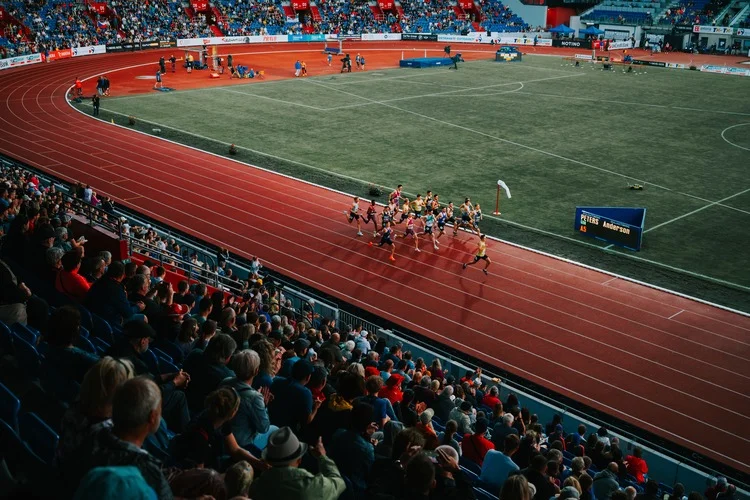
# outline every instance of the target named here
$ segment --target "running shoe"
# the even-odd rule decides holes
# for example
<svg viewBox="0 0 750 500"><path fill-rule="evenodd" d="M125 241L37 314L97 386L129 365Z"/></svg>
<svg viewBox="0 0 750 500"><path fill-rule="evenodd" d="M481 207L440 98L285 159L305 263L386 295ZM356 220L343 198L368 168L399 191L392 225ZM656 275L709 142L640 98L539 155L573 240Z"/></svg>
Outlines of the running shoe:
<svg viewBox="0 0 750 500"><path fill-rule="evenodd" d="M465 263L463 263L462 268L463 269L465 270L467 268L467 264Z"/></svg>
<svg viewBox="0 0 750 500"><path fill-rule="evenodd" d="M487 275L488 275L488 271L485 269L483 269L484 274Z"/></svg>
<svg viewBox="0 0 750 500"><path fill-rule="evenodd" d="M421 250L417 248L415 248L416 253L417 252L421 252Z"/></svg>
<svg viewBox="0 0 750 500"><path fill-rule="evenodd" d="M373 242L369 242L368 245L368 246L372 247L373 246Z"/></svg>
<svg viewBox="0 0 750 500"><path fill-rule="evenodd" d="M396 257L390 256L389 259L393 262L395 262L396 259L394 258Z"/></svg>
<svg viewBox="0 0 750 500"><path fill-rule="evenodd" d="M363 236L363 234L361 231L357 233L357 236Z"/></svg>

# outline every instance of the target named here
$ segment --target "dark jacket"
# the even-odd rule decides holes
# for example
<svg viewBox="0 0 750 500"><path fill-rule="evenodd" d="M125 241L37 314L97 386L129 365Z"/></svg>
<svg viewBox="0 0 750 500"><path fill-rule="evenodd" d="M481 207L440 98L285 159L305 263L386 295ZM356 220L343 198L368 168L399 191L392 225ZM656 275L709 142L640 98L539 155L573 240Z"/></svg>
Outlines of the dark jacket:
<svg viewBox="0 0 750 500"><path fill-rule="evenodd" d="M134 314L137 310L136 306L131 305L127 298L124 288L122 284L108 277L103 277L91 286L87 295L85 303L86 307L93 313L98 315L110 323L116 325L120 325Z"/></svg>

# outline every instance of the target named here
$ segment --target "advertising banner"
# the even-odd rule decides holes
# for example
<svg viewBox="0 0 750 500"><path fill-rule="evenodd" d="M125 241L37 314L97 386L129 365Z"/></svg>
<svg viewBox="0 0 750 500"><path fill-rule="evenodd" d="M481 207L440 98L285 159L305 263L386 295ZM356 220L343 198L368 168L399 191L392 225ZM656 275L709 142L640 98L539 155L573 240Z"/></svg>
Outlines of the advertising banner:
<svg viewBox="0 0 750 500"><path fill-rule="evenodd" d="M514 45L534 46L534 39L526 37L502 37L495 40L495 43ZM553 40L549 39L544 39L538 38L536 45L539 46L553 46ZM484 43L489 43L489 39L488 41Z"/></svg>
<svg viewBox="0 0 750 500"><path fill-rule="evenodd" d="M73 57L72 50L70 49L63 49L57 50L49 51L46 57L46 61L52 61L69 58ZM43 56L42 59L45 60L45 56Z"/></svg>
<svg viewBox="0 0 750 500"><path fill-rule="evenodd" d="M626 41L614 41L610 42L609 47L610 50L621 49L629 49L633 48L633 42L629 40L624 40Z"/></svg>
<svg viewBox="0 0 750 500"><path fill-rule="evenodd" d="M734 33L734 28L728 27L713 26L693 25L693 32L696 33L714 34L731 35Z"/></svg>
<svg viewBox="0 0 750 500"><path fill-rule="evenodd" d="M556 39L552 41L552 47L562 47L582 49L592 49L592 44L590 40L566 39Z"/></svg>
<svg viewBox="0 0 750 500"><path fill-rule="evenodd" d="M361 34L361 41L397 41L402 39L400 33L377 33L375 34Z"/></svg>
<svg viewBox="0 0 750 500"><path fill-rule="evenodd" d="M4 69L8 69L42 62L42 55L37 53L38 54L32 54L10 58L0 60L0 70Z"/></svg>
<svg viewBox="0 0 750 500"><path fill-rule="evenodd" d="M405 41L431 41L433 42L438 41L438 35L429 33L401 33L401 39Z"/></svg>
<svg viewBox="0 0 750 500"><path fill-rule="evenodd" d="M484 37L482 35L478 36L466 35L437 34L437 40L441 42L469 43L483 43L483 39L487 38L485 32ZM490 39L487 39L488 44Z"/></svg>
<svg viewBox="0 0 750 500"><path fill-rule="evenodd" d="M257 36L237 36L179 39L175 42L177 47L188 47L208 45L244 44L263 43L276 43L289 41L287 35L261 35Z"/></svg>
<svg viewBox="0 0 750 500"><path fill-rule="evenodd" d="M72 51L72 57L78 57L106 53L106 45L98 45L94 46L89 46L73 48Z"/></svg>
<svg viewBox="0 0 750 500"><path fill-rule="evenodd" d="M299 35L288 35L288 42L323 42L327 39L324 34Z"/></svg>
<svg viewBox="0 0 750 500"><path fill-rule="evenodd" d="M750 76L750 69L732 67L728 67L715 65L704 65L700 67L700 71L705 72L723 74L728 74L740 76Z"/></svg>
<svg viewBox="0 0 750 500"><path fill-rule="evenodd" d="M638 65L642 65L658 67L667 67L667 63L666 62L647 60L637 60L637 59L632 61L632 63Z"/></svg>

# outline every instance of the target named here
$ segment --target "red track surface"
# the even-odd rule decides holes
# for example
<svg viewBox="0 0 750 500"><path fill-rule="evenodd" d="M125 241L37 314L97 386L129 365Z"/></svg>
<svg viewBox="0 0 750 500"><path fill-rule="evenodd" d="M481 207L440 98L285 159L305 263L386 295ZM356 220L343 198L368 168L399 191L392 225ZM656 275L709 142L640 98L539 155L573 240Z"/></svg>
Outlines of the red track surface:
<svg viewBox="0 0 750 500"><path fill-rule="evenodd" d="M0 73L0 151L64 179L88 183L121 203L243 256L256 254L272 268L419 333L432 338L743 471L750 472L750 392L750 318L507 245L491 242L489 252L494 261L489 278L472 268L462 272L460 263L471 256L476 244L465 235L444 238L439 253L424 244L421 255L399 242L396 264L388 263L386 250L367 246L368 237L357 239L341 213L351 202L347 197L297 181L91 119L69 108L64 94L76 76L91 76L108 69L156 61L157 52L83 58Z"/></svg>

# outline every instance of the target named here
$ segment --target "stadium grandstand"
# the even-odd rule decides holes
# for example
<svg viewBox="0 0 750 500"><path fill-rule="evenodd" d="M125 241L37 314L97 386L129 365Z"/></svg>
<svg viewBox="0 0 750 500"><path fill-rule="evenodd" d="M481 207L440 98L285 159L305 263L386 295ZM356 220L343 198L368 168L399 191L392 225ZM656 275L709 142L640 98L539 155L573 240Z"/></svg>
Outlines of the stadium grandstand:
<svg viewBox="0 0 750 500"><path fill-rule="evenodd" d="M178 2L163 0L10 0L0 4L0 61L0 88L5 114L0 136L0 496L4 498L213 498L357 500L750 500L749 438L733 427L750 419L750 391L738 381L728 388L680 370L702 355L670 350L666 361L631 358L627 345L612 346L595 338L552 344L552 336L572 333L580 320L599 330L619 328L611 317L596 323L581 311L558 311L563 328L504 304L472 308L488 298L428 275L421 290L389 274L371 289L359 273L345 278L334 247L328 270L313 255L329 236L315 237L317 222L301 218L303 230L276 221L276 207L328 218L326 203L304 205L315 184L282 200L288 177L258 168L257 192L221 183L228 159L132 131L132 145L121 146L116 117L135 127L137 118L109 116L95 124L115 130L106 139L90 137L66 120L91 119L73 108L82 101L78 77L103 75L109 52L160 50L161 63L179 47L208 52L204 40L288 36L319 44L305 49L323 62L322 40L395 42L381 35L428 37L438 55L465 41L478 53L479 38L536 49L543 44L567 71L585 60L593 66L611 42L638 53L647 67L653 52L682 51L721 59L750 51L750 3L746 0L605 0L601 2L500 0L227 0ZM665 291L612 273L606 280L621 280L630 300L699 319L676 332L629 317L650 337L622 336L663 349L690 326L700 335L720 337L720 347L704 344L711 355L747 358L750 326L746 314L670 292L666 303L650 298ZM529 275L553 274L565 264L564 280L589 282L595 270L546 255L545 265L527 261ZM501 365L468 336L489 337L489 331L504 344L502 356L523 345L528 365ZM21 97L12 88L29 84L1 74L26 75L28 62L51 73L40 76L55 94ZM199 179L188 185L147 166L148 155L169 157L175 145L171 175ZM96 143L95 161L66 171L80 152ZM535 290L563 304L566 283ZM298 258L310 256L303 272L292 271L292 246L304 246ZM46 134L41 108L54 108L57 132ZM456 316L428 320L427 302L437 309L456 309ZM87 74L55 75L71 58ZM201 232L207 224L233 233L225 241ZM216 194L200 194L200 179L220 183ZM739 333L733 338L709 331L714 322ZM725 409L708 394L710 388L730 396ZM260 259L248 249L273 249L265 238L273 239L277 249ZM671 370L680 374L680 388L659 377ZM596 386L602 372L623 384ZM635 375L639 363L654 367L654 375ZM143 191L122 188L135 174ZM168 75L153 59L138 65ZM541 324L523 341L520 326ZM647 400L639 383L663 394ZM355 294L387 296L381 305ZM78 48L97 57L62 56ZM671 416L696 432L681 434ZM442 95L467 91L453 82ZM710 414L720 411L732 413L732 423ZM266 230L262 218L278 226L278 235ZM321 189L328 196L352 199L338 191ZM556 364L546 372L533 372L547 361ZM635 415L646 404L651 421ZM338 280L354 283L348 290L336 288ZM727 434L713 440L706 428ZM516 325L503 316L524 315ZM562 69L544 67L543 76ZM163 130L147 125L155 137Z"/></svg>

